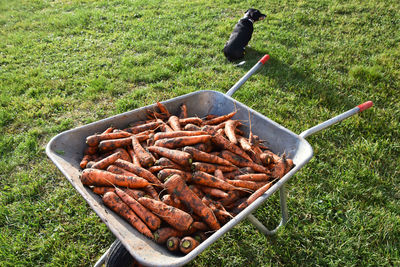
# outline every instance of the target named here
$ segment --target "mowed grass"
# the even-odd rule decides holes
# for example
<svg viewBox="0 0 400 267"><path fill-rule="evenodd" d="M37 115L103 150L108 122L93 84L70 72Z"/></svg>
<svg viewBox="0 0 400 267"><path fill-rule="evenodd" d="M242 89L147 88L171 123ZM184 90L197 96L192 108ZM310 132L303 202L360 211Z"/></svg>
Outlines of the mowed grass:
<svg viewBox="0 0 400 267"><path fill-rule="evenodd" d="M159 101L165 100L194 91L208 89L225 92L267 52L272 59L235 94L235 98L296 133L300 132L368 100L375 101L373 108L307 138L314 149L314 157L287 185L290 221L276 236L266 238L245 220L226 234L190 263L189 266L227 266L312 265L329 266L400 265L400 137L399 132L400 104L400 3L394 0L350 1L205 1L46 1L0 0L0 266L92 266L114 240L113 235L45 154L45 147L51 138L62 131ZM239 67L227 62L221 51L237 21L249 7L256 7L267 14L266 20L257 24L245 58L246 63ZM277 193L256 211L256 217L272 229L279 221L279 198Z"/></svg>

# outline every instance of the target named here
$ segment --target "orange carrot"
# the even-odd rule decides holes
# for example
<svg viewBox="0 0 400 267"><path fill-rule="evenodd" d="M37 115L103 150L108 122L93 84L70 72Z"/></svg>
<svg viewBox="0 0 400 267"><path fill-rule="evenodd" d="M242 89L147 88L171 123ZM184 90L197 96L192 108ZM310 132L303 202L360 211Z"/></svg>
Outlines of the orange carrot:
<svg viewBox="0 0 400 267"><path fill-rule="evenodd" d="M148 181L142 178L115 174L107 171L96 169L86 169L82 171L80 178L83 185L87 185L102 186L110 186L114 185L123 187L134 188L142 188L150 184Z"/></svg>
<svg viewBox="0 0 400 267"><path fill-rule="evenodd" d="M232 185L237 187L251 189L249 190L255 191L259 189L259 188L263 186L268 182L257 182L245 180L227 180L228 183Z"/></svg>
<svg viewBox="0 0 400 267"><path fill-rule="evenodd" d="M148 152L143 148L138 140L135 136L132 136L132 146L136 156L138 157L139 161L141 166L148 167L152 166L154 163L154 159L149 152Z"/></svg>
<svg viewBox="0 0 400 267"><path fill-rule="evenodd" d="M234 179L234 177L242 174L253 173L254 173L254 170L252 168L248 167L244 167L232 172L228 172L224 173L224 177L227 179Z"/></svg>
<svg viewBox="0 0 400 267"><path fill-rule="evenodd" d="M160 244L164 244L167 240L167 239L172 236L181 237L185 234L181 231L179 231L174 228L170 227L161 227L163 228L159 228L156 232L155 230L154 237L155 241Z"/></svg>
<svg viewBox="0 0 400 267"><path fill-rule="evenodd" d="M271 179L271 175L268 175L264 173L258 173L254 174L245 174L239 175L234 178L236 180L244 180L258 182L265 182Z"/></svg>
<svg viewBox="0 0 400 267"><path fill-rule="evenodd" d="M92 188L92 190L95 194L102 195L103 195L108 192L115 192L115 187L106 187L100 186L96 186Z"/></svg>
<svg viewBox="0 0 400 267"><path fill-rule="evenodd" d="M146 196L146 193L144 191L137 189L124 188L123 191L133 198L137 200L138 198Z"/></svg>
<svg viewBox="0 0 400 267"><path fill-rule="evenodd" d="M177 116L173 115L169 117L168 122L168 123L173 130L176 131L180 131L181 129L180 123L179 122L179 118Z"/></svg>
<svg viewBox="0 0 400 267"><path fill-rule="evenodd" d="M140 177L144 178L150 182L156 185L161 186L161 182L159 181L155 175L154 175L149 171L148 170L141 167L136 166L131 163L130 162L119 159L114 162L114 166L115 165L122 168L139 176Z"/></svg>
<svg viewBox="0 0 400 267"><path fill-rule="evenodd" d="M189 153L177 150L174 150L162 147L155 146L151 146L147 148L150 152L153 152L161 156L166 157L178 164L184 166L189 166L192 162L192 158L190 154Z"/></svg>
<svg viewBox="0 0 400 267"><path fill-rule="evenodd" d="M193 193L195 193L200 199L204 197L205 193L201 190L199 185L197 185L191 184L190 186L189 184L189 189L193 191Z"/></svg>
<svg viewBox="0 0 400 267"><path fill-rule="evenodd" d="M100 142L100 141L112 139L116 139L128 137L132 135L133 134L123 131L119 131L115 132L105 133L101 134L88 136L86 139L86 143L90 146L97 146Z"/></svg>
<svg viewBox="0 0 400 267"><path fill-rule="evenodd" d="M206 172L212 174L216 171L215 170L219 169L224 172L228 172L233 171L238 169L238 167L232 165L230 166L213 164L209 163L201 162L193 162L192 165L192 170L195 171L201 171Z"/></svg>
<svg viewBox="0 0 400 267"><path fill-rule="evenodd" d="M172 206L167 205L161 201L159 201L144 197L137 199L141 204L150 210L156 215L161 218L174 228L180 231L184 231L188 230L194 219L187 213L183 211Z"/></svg>
<svg viewBox="0 0 400 267"><path fill-rule="evenodd" d="M110 165L114 163L117 159L121 158L122 154L122 153L118 151L103 159L95 163L91 168L98 169L104 169L108 167Z"/></svg>
<svg viewBox="0 0 400 267"><path fill-rule="evenodd" d="M162 113L163 113L168 117L172 116L171 115L167 108L162 103L158 102L156 103L161 112Z"/></svg>
<svg viewBox="0 0 400 267"><path fill-rule="evenodd" d="M177 169L181 170L185 169L181 166L177 164L169 159L165 157L161 157L156 161L156 165L166 167L168 167L172 169Z"/></svg>
<svg viewBox="0 0 400 267"><path fill-rule="evenodd" d="M254 153L252 149L251 145L245 137L238 135L236 135L236 137L241 148L245 151Z"/></svg>
<svg viewBox="0 0 400 267"><path fill-rule="evenodd" d="M185 105L184 103L180 105L180 113L179 118L181 119L189 117L188 116L186 103Z"/></svg>
<svg viewBox="0 0 400 267"><path fill-rule="evenodd" d="M155 133L154 138L155 141L166 138L170 138L186 136L193 136L206 135L207 133L203 131L186 131L180 130L182 131L164 132Z"/></svg>
<svg viewBox="0 0 400 267"><path fill-rule="evenodd" d="M129 154L126 149L122 148L118 148L112 151L113 152L120 152L121 154L121 158L119 159L124 160L131 162L132 159L131 158Z"/></svg>
<svg viewBox="0 0 400 267"><path fill-rule="evenodd" d="M158 121L155 121L151 122L128 128L127 128L124 130L130 133L137 134L144 131L149 130L153 130L160 126L162 124Z"/></svg>
<svg viewBox="0 0 400 267"><path fill-rule="evenodd" d="M220 124L220 123L228 120L232 118L237 112L238 111L235 111L228 114L217 117L204 121L204 125L213 125Z"/></svg>
<svg viewBox="0 0 400 267"><path fill-rule="evenodd" d="M187 124L184 126L184 130L187 131L200 131L201 129L200 127L194 124L189 124L191 123Z"/></svg>
<svg viewBox="0 0 400 267"><path fill-rule="evenodd" d="M189 253L199 245L199 242L193 238L189 236L185 236L187 237L182 238L179 247L181 252L185 254L187 254Z"/></svg>
<svg viewBox="0 0 400 267"><path fill-rule="evenodd" d="M159 228L161 224L161 220L155 215L146 208L142 206L139 202L119 188L115 188L115 193L121 198L123 202L128 205L143 222L153 231Z"/></svg>
<svg viewBox="0 0 400 267"><path fill-rule="evenodd" d="M225 208L227 208L234 203L234 202L248 194L246 192L237 190L233 190L235 191L229 191L228 193L228 197L221 199L220 202Z"/></svg>
<svg viewBox="0 0 400 267"><path fill-rule="evenodd" d="M131 158L130 162L132 162L135 166L142 167L140 163L139 159L134 152L133 148L131 146L127 146L127 151Z"/></svg>
<svg viewBox="0 0 400 267"><path fill-rule="evenodd" d="M114 129L114 127L110 127L108 128L103 132L101 133L104 134L111 133Z"/></svg>
<svg viewBox="0 0 400 267"><path fill-rule="evenodd" d="M118 174L127 176L138 177L137 175L124 169L113 164L112 164L108 166L106 170L115 174Z"/></svg>
<svg viewBox="0 0 400 267"><path fill-rule="evenodd" d="M168 238L166 242L167 249L170 251L177 251L179 250L180 238L178 237L172 236Z"/></svg>
<svg viewBox="0 0 400 267"><path fill-rule="evenodd" d="M215 217L213 213L201 200L197 195L193 193L182 178L178 175L172 175L164 184L165 189L172 195L177 198L181 200L184 204L192 209L194 213L201 217L204 222L206 222L209 227L213 230L219 230L220 226Z"/></svg>
<svg viewBox="0 0 400 267"><path fill-rule="evenodd" d="M131 137L127 137L125 138L105 140L104 140L99 143L98 147L100 151L107 151L112 150L118 148L124 147L130 145L132 141L131 142Z"/></svg>
<svg viewBox="0 0 400 267"><path fill-rule="evenodd" d="M158 177L162 182L170 176L174 174L178 174L179 175L187 182L191 181L192 177L192 174L189 172L184 171L176 169L164 169L160 171L159 170Z"/></svg>
<svg viewBox="0 0 400 267"><path fill-rule="evenodd" d="M80 166L82 169L86 168L87 163L93 159L93 156L88 154L85 154L80 163Z"/></svg>
<svg viewBox="0 0 400 267"><path fill-rule="evenodd" d="M198 171L194 173L193 173L191 181L196 184L203 185L229 191L231 190L235 190L239 189L232 185L227 182L207 173L199 171Z"/></svg>
<svg viewBox="0 0 400 267"><path fill-rule="evenodd" d="M239 210L241 210L245 208L252 203L259 197L265 193L273 184L274 181L270 182L261 187L257 190L241 204L238 207Z"/></svg>
<svg viewBox="0 0 400 267"><path fill-rule="evenodd" d="M87 147L84 151L84 154L93 155L97 153L98 151L98 147L92 147L91 146Z"/></svg>
<svg viewBox="0 0 400 267"><path fill-rule="evenodd" d="M155 142L155 146L163 147L172 149L175 148L179 148L184 146L193 145L206 142L211 139L211 135L199 135L195 136L185 136L170 138L166 138L158 140Z"/></svg>
<svg viewBox="0 0 400 267"><path fill-rule="evenodd" d="M102 199L105 205L121 216L125 219L134 227L141 233L148 237L152 239L154 239L153 235L149 229L138 217L134 212L134 211L130 209L128 205L123 202L118 196L116 193L112 192L107 192L103 197Z"/></svg>
<svg viewBox="0 0 400 267"><path fill-rule="evenodd" d="M184 126L188 124L201 125L203 121L203 120L197 117L191 117L189 118L185 118L179 119L179 122L181 126Z"/></svg>
<svg viewBox="0 0 400 267"><path fill-rule="evenodd" d="M191 154L193 159L194 160L203 162L212 163L220 165L232 166L232 163L220 157L201 151L193 147L187 146L183 149L183 151Z"/></svg>
<svg viewBox="0 0 400 267"><path fill-rule="evenodd" d="M222 180L226 180L226 178L224 176L223 172L219 169L218 169L214 171L214 176Z"/></svg>
<svg viewBox="0 0 400 267"><path fill-rule="evenodd" d="M229 119L225 123L225 128L224 126L225 133L228 138L231 142L231 143L236 144L238 143L238 141L236 137L235 130L238 123L238 121Z"/></svg>
<svg viewBox="0 0 400 267"><path fill-rule="evenodd" d="M198 185L199 188L207 195L217 198L224 198L229 196L228 193L217 188L210 187L206 186Z"/></svg>
<svg viewBox="0 0 400 267"><path fill-rule="evenodd" d="M160 200L159 195L158 193L152 185L149 185L145 187L144 186L143 190L154 199L156 200Z"/></svg>
<svg viewBox="0 0 400 267"><path fill-rule="evenodd" d="M172 206L179 209L184 211L187 212L189 211L187 207L178 199L169 194L167 194L162 197L162 202L170 206Z"/></svg>
<svg viewBox="0 0 400 267"><path fill-rule="evenodd" d="M267 174L270 173L268 169L261 165L259 165L253 162L254 161L249 161L243 158L232 152L227 150L222 150L221 153L222 158L223 158L229 161L233 164L239 167L249 167L258 172L267 173Z"/></svg>
<svg viewBox="0 0 400 267"><path fill-rule="evenodd" d="M209 127L203 127L203 130L207 131L208 133L212 135L212 137L211 139L213 143L224 148L225 149L230 151L250 161L251 161L251 159L246 153L246 152L236 145L232 143L220 134L213 129Z"/></svg>

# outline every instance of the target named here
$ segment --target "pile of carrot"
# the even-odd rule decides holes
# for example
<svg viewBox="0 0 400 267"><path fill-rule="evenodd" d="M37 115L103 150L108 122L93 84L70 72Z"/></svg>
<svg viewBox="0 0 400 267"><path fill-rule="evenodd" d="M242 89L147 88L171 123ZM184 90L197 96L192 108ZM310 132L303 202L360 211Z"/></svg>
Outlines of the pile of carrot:
<svg viewBox="0 0 400 267"><path fill-rule="evenodd" d="M80 177L82 183L91 188L93 192L101 196L105 205L118 214L141 233L159 244L163 244L171 251L187 254L213 233L266 192L275 182L283 177L294 165L291 159L275 154L256 136L251 133L247 136L244 132L245 125L241 121L233 119L236 111L221 116L209 115L203 118L188 116L186 104L181 105L180 114L171 114L165 106L158 102L155 110L147 110L148 120L135 122L123 129L109 128L102 132L86 137L87 146L80 164L82 171Z"/></svg>

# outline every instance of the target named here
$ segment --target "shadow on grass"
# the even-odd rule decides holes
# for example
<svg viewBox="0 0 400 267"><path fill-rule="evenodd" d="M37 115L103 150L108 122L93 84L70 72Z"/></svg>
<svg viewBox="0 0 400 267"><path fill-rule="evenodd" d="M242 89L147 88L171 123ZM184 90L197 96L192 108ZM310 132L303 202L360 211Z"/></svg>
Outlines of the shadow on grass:
<svg viewBox="0 0 400 267"><path fill-rule="evenodd" d="M351 110L356 104L349 98L344 97L338 94L336 88L330 84L325 82L323 83L313 79L313 72L306 66L302 66L301 69L292 66L281 61L275 57L271 56L267 63L259 70L256 75L264 75L269 77L281 91L286 92L295 93L298 98L299 102L308 102L311 100L321 105L337 114L346 108ZM244 64L236 66L247 72L267 53L256 50L250 47L246 47L246 53L243 59L231 63L233 64L237 64L245 60Z"/></svg>

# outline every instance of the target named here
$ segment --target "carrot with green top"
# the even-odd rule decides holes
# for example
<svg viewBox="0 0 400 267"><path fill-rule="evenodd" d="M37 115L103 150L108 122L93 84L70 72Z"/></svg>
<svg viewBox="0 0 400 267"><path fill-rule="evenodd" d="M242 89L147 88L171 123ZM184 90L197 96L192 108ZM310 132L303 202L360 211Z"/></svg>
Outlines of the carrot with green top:
<svg viewBox="0 0 400 267"><path fill-rule="evenodd" d="M130 209L128 205L123 202L118 196L116 193L112 192L107 192L103 197L102 199L105 205L122 217L126 220L141 233L148 237L154 240L154 236L150 230L140 219L134 212L134 211Z"/></svg>

